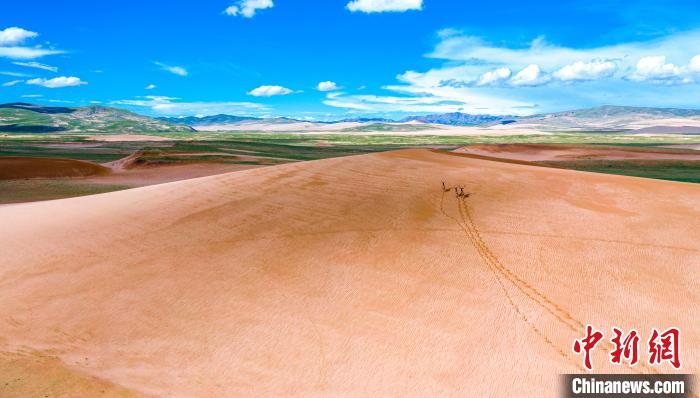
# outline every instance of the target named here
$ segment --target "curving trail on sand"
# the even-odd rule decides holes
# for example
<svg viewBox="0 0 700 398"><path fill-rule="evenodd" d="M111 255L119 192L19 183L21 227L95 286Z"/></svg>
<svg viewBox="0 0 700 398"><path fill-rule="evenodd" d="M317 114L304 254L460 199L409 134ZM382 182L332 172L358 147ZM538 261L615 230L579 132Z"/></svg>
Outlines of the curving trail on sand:
<svg viewBox="0 0 700 398"><path fill-rule="evenodd" d="M85 197L0 207L0 377L12 375L13 383L0 387L0 396L21 397L30 395L79 396L98 389L115 396L197 397L208 396L558 396L558 374L580 372L582 360L570 351L574 339L581 337L586 322L610 333L610 327L637 328L646 339L650 328L681 327L683 374L700 372L699 292L700 274L700 185L582 172L493 161L428 150L405 150L267 167ZM607 361L607 346L592 354L596 372L672 372L672 368L614 367ZM470 192L468 199L440 191L441 180Z"/></svg>

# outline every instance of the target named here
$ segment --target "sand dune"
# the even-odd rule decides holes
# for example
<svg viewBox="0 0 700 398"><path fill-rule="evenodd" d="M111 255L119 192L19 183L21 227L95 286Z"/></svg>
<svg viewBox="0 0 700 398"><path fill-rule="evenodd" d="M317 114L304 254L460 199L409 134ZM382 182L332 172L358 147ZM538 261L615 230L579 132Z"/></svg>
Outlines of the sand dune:
<svg viewBox="0 0 700 398"><path fill-rule="evenodd" d="M76 177L82 177L98 175L105 175L111 172L109 168L95 163L73 159L51 158L20 157L10 156L0 156L0 180L11 179L36 178L53 178Z"/></svg>
<svg viewBox="0 0 700 398"><path fill-rule="evenodd" d="M27 366L7 359L20 350L23 356L55 355L48 370L34 370L28 382L0 386L1 396L28 396L28 390L73 397L96 386L118 397L124 394L176 397L289 396L439 396L556 397L559 373L580 372L582 360L571 353L572 340L582 336L585 322L610 331L609 327L638 328L646 337L650 328L681 327L683 373L700 372L700 305L700 242L700 186L696 185L496 162L425 150L407 150L268 167L81 198L0 207L0 314L0 371L16 374ZM596 372L624 372L630 369L608 366L606 342L593 355ZM471 196L463 200L442 191L441 182L464 185ZM46 383L69 372L77 382ZM653 371L646 365L637 365L635 372ZM666 364L657 371L673 371Z"/></svg>

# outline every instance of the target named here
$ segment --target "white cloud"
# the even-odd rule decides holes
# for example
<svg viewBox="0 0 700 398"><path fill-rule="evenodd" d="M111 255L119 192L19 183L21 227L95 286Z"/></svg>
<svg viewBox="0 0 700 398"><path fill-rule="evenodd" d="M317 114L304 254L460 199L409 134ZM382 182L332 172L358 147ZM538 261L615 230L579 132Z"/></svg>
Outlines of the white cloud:
<svg viewBox="0 0 700 398"><path fill-rule="evenodd" d="M554 71L549 81L562 81L571 83L611 78L622 78L634 81L643 81L668 84L695 82L699 79L688 77L689 72L700 71L700 57L694 61L688 59L688 52L697 54L700 49L700 29L643 42L631 42L581 49L562 47L548 43L541 37L534 40L527 46L504 47L490 45L477 37L463 35L459 31L449 30L449 34L439 34L440 41L429 57L448 60L450 65L442 69L455 69L455 63L467 67L472 77L459 76L460 81L469 81L482 68L496 65L513 69L526 68L530 65L538 65L541 76L548 76L544 71ZM529 81L513 77L513 83ZM531 67L528 72L535 73Z"/></svg>
<svg viewBox="0 0 700 398"><path fill-rule="evenodd" d="M37 37L38 33L15 27L10 27L0 31L0 57L14 59L33 59L49 55L60 54L64 51L52 49L46 49L39 46L29 47L21 46L25 41Z"/></svg>
<svg viewBox="0 0 700 398"><path fill-rule="evenodd" d="M54 66L48 65L33 61L26 62L21 62L17 61L12 63L19 66L22 66L34 68L56 72L58 71L58 68Z"/></svg>
<svg viewBox="0 0 700 398"><path fill-rule="evenodd" d="M26 40L38 36L38 33L30 31L17 27L10 27L0 31L0 46L12 46L17 45L22 43Z"/></svg>
<svg viewBox="0 0 700 398"><path fill-rule="evenodd" d="M151 90L156 88L157 86L154 84L150 84L145 87L145 90Z"/></svg>
<svg viewBox="0 0 700 398"><path fill-rule="evenodd" d="M388 93L375 93L371 96L339 93L326 97L325 104L363 112L448 112L457 111L471 113L512 114L517 115L610 103L643 106L697 107L697 86L700 82L700 29L677 33L653 40L633 42L620 42L604 46L580 48L559 46L538 38L528 43L515 43L508 45L495 45L453 29L443 29L436 35L438 42L427 57L442 60L442 64L426 70L409 70L397 75L398 82L383 87ZM677 85L671 94L665 86L671 84Z"/></svg>
<svg viewBox="0 0 700 398"><path fill-rule="evenodd" d="M566 65L553 73L554 77L562 81L585 81L596 80L601 78L612 77L618 66L613 61L596 59L589 62L578 61L574 63Z"/></svg>
<svg viewBox="0 0 700 398"><path fill-rule="evenodd" d="M367 95L346 95L337 91L336 93L329 93L323 103L330 106L368 112L395 112L418 113L433 113L454 112L463 111L462 106L439 97L409 97L389 96Z"/></svg>
<svg viewBox="0 0 700 398"><path fill-rule="evenodd" d="M15 77L29 77L30 75L24 73L12 72L4 71L0 71L0 75L3 75Z"/></svg>
<svg viewBox="0 0 700 398"><path fill-rule="evenodd" d="M23 80L11 80L13 81L9 81L2 84L2 86L7 87L13 86L15 85L23 82Z"/></svg>
<svg viewBox="0 0 700 398"><path fill-rule="evenodd" d="M537 64L530 64L517 73L510 81L511 84L515 86L534 86L543 84L549 81L549 77L545 74Z"/></svg>
<svg viewBox="0 0 700 398"><path fill-rule="evenodd" d="M369 113L437 113L460 112L478 114L488 113L499 114L512 114L511 108L518 108L521 104L515 101L503 100L475 95L471 96L468 103L466 97L460 94L453 97L447 96L409 96L367 95L345 95L341 93L332 93L322 102L326 105Z"/></svg>
<svg viewBox="0 0 700 398"><path fill-rule="evenodd" d="M163 62L154 62L154 64L158 66L162 69L170 73L181 76L186 76L188 75L188 71L183 67L179 66L174 66L162 63Z"/></svg>
<svg viewBox="0 0 700 398"><path fill-rule="evenodd" d="M534 40L526 46L517 46L510 47L490 45L478 37L459 34L452 34L443 37L428 57L453 61L479 63L486 66L491 65L508 66L512 69L522 68L531 64L537 64L544 70L558 70L566 65L578 62L588 63L592 60L605 60L615 62L622 70L626 67L634 67L634 63L642 57L664 55L670 60L677 63L688 62L688 52L697 54L700 49L700 29L642 42L631 42L581 49L558 46L547 42L541 37Z"/></svg>
<svg viewBox="0 0 700 398"><path fill-rule="evenodd" d="M422 10L422 0L354 0L347 3L346 8L353 12L363 12L367 13L386 12L404 12L410 10Z"/></svg>
<svg viewBox="0 0 700 398"><path fill-rule="evenodd" d="M59 88L76 86L88 84L87 82L81 81L81 79L77 77L68 77L62 76L57 78L47 79L41 78L31 79L26 82L26 84L42 86L48 88Z"/></svg>
<svg viewBox="0 0 700 398"><path fill-rule="evenodd" d="M224 14L232 16L236 16L240 15L247 18L251 18L255 15L257 10L272 8L274 5L272 0L239 0L234 4L228 7L224 10Z"/></svg>
<svg viewBox="0 0 700 398"><path fill-rule="evenodd" d="M293 92L292 90L282 86L274 85L263 85L252 90L247 93L249 95L259 97L268 97L280 95L285 95L289 94Z"/></svg>
<svg viewBox="0 0 700 398"><path fill-rule="evenodd" d="M113 101L112 104L119 105L125 105L130 107L147 108L155 114L163 116L179 116L202 115L228 114L243 115L258 115L269 110L265 105L249 102L181 102L179 98L160 96L146 96L133 100L127 100Z"/></svg>
<svg viewBox="0 0 700 398"><path fill-rule="evenodd" d="M700 55L697 55L692 58L691 59L688 66L688 70L693 73L700 73Z"/></svg>
<svg viewBox="0 0 700 398"><path fill-rule="evenodd" d="M319 82L317 86L317 90L322 91L333 91L341 89L335 82L331 81L322 81L324 82Z"/></svg>
<svg viewBox="0 0 700 398"><path fill-rule="evenodd" d="M15 59L33 59L43 57L49 55L61 54L65 52L58 50L48 49L33 47L16 47L0 47L0 57Z"/></svg>
<svg viewBox="0 0 700 398"><path fill-rule="evenodd" d="M27 94L25 95L21 95L22 98L39 98L44 96L40 94Z"/></svg>
<svg viewBox="0 0 700 398"><path fill-rule="evenodd" d="M685 70L671 63L666 63L666 56L650 56L639 59L636 65L636 70L628 77L632 80L641 81L648 81L658 83L691 82L685 75Z"/></svg>
<svg viewBox="0 0 700 398"><path fill-rule="evenodd" d="M511 70L507 67L502 67L494 70L486 72L480 76L476 83L477 86L483 86L492 85L503 82L509 78L512 74Z"/></svg>

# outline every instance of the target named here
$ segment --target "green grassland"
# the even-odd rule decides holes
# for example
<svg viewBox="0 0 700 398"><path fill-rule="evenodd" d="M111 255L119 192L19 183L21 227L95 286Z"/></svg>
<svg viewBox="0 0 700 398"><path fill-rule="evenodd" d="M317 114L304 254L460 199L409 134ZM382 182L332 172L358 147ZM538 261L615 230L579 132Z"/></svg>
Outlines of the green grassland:
<svg viewBox="0 0 700 398"><path fill-rule="evenodd" d="M585 161L549 162L537 162L542 164L569 169L592 172L668 180L675 181L695 183L700 183L700 161L653 160L617 160L613 161L603 160L587 160Z"/></svg>
<svg viewBox="0 0 700 398"><path fill-rule="evenodd" d="M450 150L463 145L476 144L517 143L615 145L649 147L676 144L700 144L700 136L638 136L613 133L585 132L550 134L503 136L454 136L379 134L326 134L251 132L181 132L147 133L158 138L170 138L166 141L107 142L91 140L88 134L75 133L71 134L0 134L0 156L61 157L104 163L125 157L141 150L140 162L156 164L174 164L192 162L208 162L271 165L295 161L302 161L409 148L433 148ZM700 181L700 168L695 162L628 162L618 161L602 163L585 161L579 162L560 163L556 166L581 170L692 182Z"/></svg>
<svg viewBox="0 0 700 398"><path fill-rule="evenodd" d="M28 179L26 180L0 180L0 204L17 203L31 201L48 200L97 194L126 189L131 188L128 186L109 184L99 184L70 179Z"/></svg>

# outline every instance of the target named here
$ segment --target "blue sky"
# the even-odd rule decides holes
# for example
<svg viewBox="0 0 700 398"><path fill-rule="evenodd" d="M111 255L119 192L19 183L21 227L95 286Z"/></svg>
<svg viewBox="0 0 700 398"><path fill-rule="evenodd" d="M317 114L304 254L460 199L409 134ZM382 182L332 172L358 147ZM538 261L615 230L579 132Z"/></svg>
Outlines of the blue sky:
<svg viewBox="0 0 700 398"><path fill-rule="evenodd" d="M389 116L460 111L470 113L527 114L608 104L700 108L700 4L696 1L552 1L528 2L504 0L489 2L429 0L249 0L201 1L156 2L130 1L5 2L0 18L0 102L17 101L71 105L99 104L124 107L147 115L203 115L220 113L324 119L361 116Z"/></svg>

